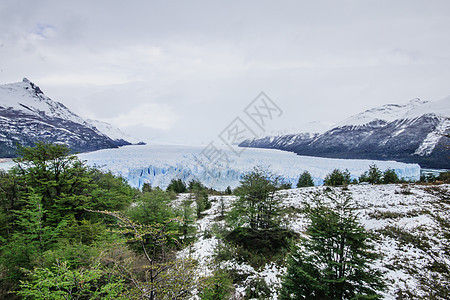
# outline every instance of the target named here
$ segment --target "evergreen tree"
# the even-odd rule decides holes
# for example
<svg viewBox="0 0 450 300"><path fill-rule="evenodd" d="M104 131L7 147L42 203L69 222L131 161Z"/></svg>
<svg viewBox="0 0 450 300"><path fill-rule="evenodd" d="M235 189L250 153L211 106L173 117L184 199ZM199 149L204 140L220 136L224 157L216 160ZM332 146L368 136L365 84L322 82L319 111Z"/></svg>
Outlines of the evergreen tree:
<svg viewBox="0 0 450 300"><path fill-rule="evenodd" d="M150 183L146 182L147 183L144 183L142 188L142 192L151 192L152 188Z"/></svg>
<svg viewBox="0 0 450 300"><path fill-rule="evenodd" d="M385 170L383 174L383 183L385 184L394 183L398 183L399 181L399 179L397 175L393 169L388 168L388 169Z"/></svg>
<svg viewBox="0 0 450 300"><path fill-rule="evenodd" d="M340 186L347 185L351 183L351 179L350 174L348 170L342 171L338 169L334 169L330 174L326 175L325 179L324 180L324 184L330 186Z"/></svg>
<svg viewBox="0 0 450 300"><path fill-rule="evenodd" d="M168 186L166 190L168 191L172 191L176 193L185 193L187 190L186 184L180 179L174 179L176 178L172 179Z"/></svg>
<svg viewBox="0 0 450 300"><path fill-rule="evenodd" d="M203 190L207 188L199 181L197 180L191 180L190 182L189 180L188 188L189 192L192 192L196 190Z"/></svg>
<svg viewBox="0 0 450 300"><path fill-rule="evenodd" d="M227 186L226 190L225 188L225 193L229 195L233 194L232 193L231 187L229 186Z"/></svg>
<svg viewBox="0 0 450 300"><path fill-rule="evenodd" d="M297 185L297 188L306 187L314 186L314 183L310 174L307 170L300 175Z"/></svg>
<svg viewBox="0 0 450 300"><path fill-rule="evenodd" d="M279 187L279 179L269 172L256 167L253 171L243 176L241 182L241 186L237 189L236 193L239 197L237 201L234 202L231 214L231 218L241 224L246 223L253 229L267 229L277 227L278 223L277 218L279 210L279 204L281 200L275 194Z"/></svg>
<svg viewBox="0 0 450 300"><path fill-rule="evenodd" d="M368 182L372 184L378 184L382 183L382 177L383 175L379 168L374 164L373 164L369 166L369 169L367 174Z"/></svg>
<svg viewBox="0 0 450 300"><path fill-rule="evenodd" d="M369 182L368 172L366 170L364 173L360 175L359 180L360 183L367 182Z"/></svg>
<svg viewBox="0 0 450 300"><path fill-rule="evenodd" d="M299 247L295 249L289 261L287 273L284 277L281 292L280 299L378 299L382 297L377 293L384 287L380 271L372 270L370 263L379 256L373 252L373 247L370 242L370 236L358 222L355 215L352 211L350 195L344 193L340 194L330 193L325 195L331 201L331 205L325 205L320 196L317 195L314 205L307 208L310 224L307 231L308 237L301 240Z"/></svg>

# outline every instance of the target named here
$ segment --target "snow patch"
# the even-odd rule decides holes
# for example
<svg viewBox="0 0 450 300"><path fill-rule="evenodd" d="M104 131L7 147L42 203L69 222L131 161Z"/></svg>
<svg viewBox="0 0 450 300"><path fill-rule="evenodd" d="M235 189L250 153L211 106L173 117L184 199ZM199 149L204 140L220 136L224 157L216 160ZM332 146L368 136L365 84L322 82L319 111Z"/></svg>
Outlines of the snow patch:
<svg viewBox="0 0 450 300"><path fill-rule="evenodd" d="M447 134L450 129L450 120L449 118L445 118L441 120L441 121L438 125L435 130L429 133L422 143L416 150L414 154L422 156L426 156L430 155L439 141L443 136L446 132Z"/></svg>

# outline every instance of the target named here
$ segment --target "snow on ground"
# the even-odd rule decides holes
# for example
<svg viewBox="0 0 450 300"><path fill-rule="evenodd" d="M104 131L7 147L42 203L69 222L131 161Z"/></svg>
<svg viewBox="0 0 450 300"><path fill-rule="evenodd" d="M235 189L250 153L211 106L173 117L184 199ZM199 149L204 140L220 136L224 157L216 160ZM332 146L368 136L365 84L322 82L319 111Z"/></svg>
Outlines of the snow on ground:
<svg viewBox="0 0 450 300"><path fill-rule="evenodd" d="M420 289L419 281L423 278L437 277L427 269L433 261L438 260L449 266L450 262L449 254L443 251L449 241L442 235L448 232L448 228L443 228L439 223L439 219L450 220L450 204L449 199L450 185L431 186L391 184L389 185L350 185L348 191L351 195L360 221L366 229L379 234L380 239L376 244L376 250L384 256L372 266L384 271L388 288L383 294L384 299L396 299L396 293L400 290L409 291L418 297L425 297L424 291ZM205 216L197 221L199 239L190 247L184 250L180 255L192 254L199 262L199 267L202 273L206 275L211 274L215 248L220 241L210 232L214 224L224 224L224 221L217 221L221 211L222 203L225 203L225 210L229 209L236 198L232 196L209 196L213 207L205 212ZM300 233L304 233L307 227L307 219L302 215L301 210L304 206L326 188L324 187L311 187L279 191L279 195L283 198L282 205L289 213L283 217L284 225L289 227ZM263 278L270 287L273 293L272 297L276 300L276 289L281 285L281 276L286 271L285 267L272 264L266 265L260 270L256 270L247 264L242 264L235 261L228 261L221 264L220 268L230 268L248 276L241 285L236 287L237 293L243 294L245 290L245 284L255 277ZM190 195L182 193L176 201L181 201ZM335 191L341 191L343 188L331 188Z"/></svg>
<svg viewBox="0 0 450 300"><path fill-rule="evenodd" d="M15 164L12 160L13 159L4 158L0 158L0 170L6 171L12 168Z"/></svg>
<svg viewBox="0 0 450 300"><path fill-rule="evenodd" d="M141 187L145 182L165 189L173 178L181 179L186 182L195 179L210 187L223 191L228 186L233 188L239 185L239 181L242 175L250 171L257 166L266 168L278 175L295 186L301 173L305 171L309 171L316 185L321 185L326 175L336 168L342 170L348 169L353 179L358 177L374 163L382 170L389 168L394 169L399 177L409 180L418 180L420 176L420 167L416 164L408 164L390 161L334 159L300 156L289 152L271 149L231 148L216 146L217 151L203 146L149 145L145 146L128 146L117 149L107 149L78 155L82 160L86 160L89 165L95 165L104 170L108 170L127 179L130 185L134 187ZM227 162L211 163L206 159L205 155L221 155ZM242 152L238 155L233 151Z"/></svg>

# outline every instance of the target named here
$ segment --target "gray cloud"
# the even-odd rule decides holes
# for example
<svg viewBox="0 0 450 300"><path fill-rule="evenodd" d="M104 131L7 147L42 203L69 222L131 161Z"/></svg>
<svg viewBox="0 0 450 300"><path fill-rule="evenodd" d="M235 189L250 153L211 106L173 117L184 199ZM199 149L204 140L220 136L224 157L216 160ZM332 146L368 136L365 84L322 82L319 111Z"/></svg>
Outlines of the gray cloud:
<svg viewBox="0 0 450 300"><path fill-rule="evenodd" d="M64 103L81 115L109 121L141 137L173 141L207 141L215 137L261 91L265 91L286 111L281 120L272 124L276 129L293 127L314 120L335 122L364 109L390 102L405 102L414 97L435 100L449 95L448 82L450 75L450 41L447 36L450 25L450 1L234 1L41 1L37 2L5 0L0 5L0 83L19 81L24 76L36 82L52 98Z"/></svg>

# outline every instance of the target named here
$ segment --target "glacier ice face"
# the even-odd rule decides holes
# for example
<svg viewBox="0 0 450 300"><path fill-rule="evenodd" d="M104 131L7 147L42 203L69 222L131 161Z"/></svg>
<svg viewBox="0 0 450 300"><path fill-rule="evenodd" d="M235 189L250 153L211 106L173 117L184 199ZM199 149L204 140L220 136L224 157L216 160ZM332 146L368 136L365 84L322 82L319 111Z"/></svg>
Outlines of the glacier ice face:
<svg viewBox="0 0 450 300"><path fill-rule="evenodd" d="M420 167L416 164L409 164L392 161L334 159L300 156L293 153L270 149L235 148L235 152L244 151L238 155L228 148L218 148L228 159L228 163L208 164L198 162L205 161L203 157L205 146L166 145L148 145L146 146L127 146L117 149L107 149L78 155L82 160L86 160L89 165L94 165L104 170L110 171L127 179L131 186L140 188L145 182L165 189L173 178L181 179L186 183L193 179L199 180L205 185L222 191L228 186L234 188L238 186L241 176L257 166L265 168L278 175L286 182L290 182L295 186L301 173L307 170L311 175L316 185L323 184L323 179L334 169L348 170L353 178L357 178L373 164L377 165L382 171L388 168L394 169L399 177L409 180L419 180L420 174Z"/></svg>

